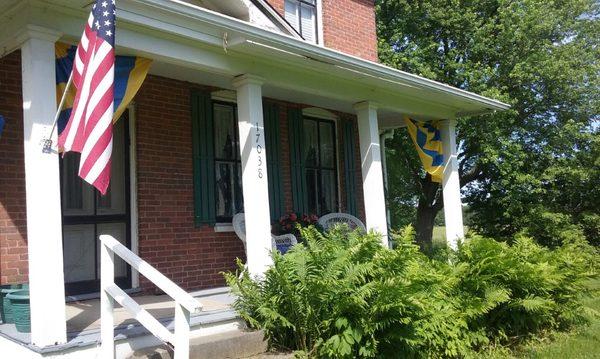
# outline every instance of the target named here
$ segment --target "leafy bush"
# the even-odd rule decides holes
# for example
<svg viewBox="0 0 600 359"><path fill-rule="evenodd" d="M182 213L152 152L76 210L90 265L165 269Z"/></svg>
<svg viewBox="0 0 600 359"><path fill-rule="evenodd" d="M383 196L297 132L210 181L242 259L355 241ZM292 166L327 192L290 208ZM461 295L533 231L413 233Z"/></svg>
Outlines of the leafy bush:
<svg viewBox="0 0 600 359"><path fill-rule="evenodd" d="M585 283L598 272L594 264L599 255L583 241L572 241L554 250L541 247L530 238L517 237L512 245L480 237L472 237L456 251L430 258L422 254L413 242L414 233L410 226L397 236L395 250L383 248L377 235L337 230L324 234L311 227L301 230L305 243L296 246L284 256L273 252L274 263L262 280L252 279L240 264L241 274L226 274L227 282L238 296L234 306L251 327L263 329L274 347L296 350L300 356L340 358L369 357L463 357L490 345L509 344L544 330L567 327L583 320L584 309L580 299L591 292Z"/></svg>

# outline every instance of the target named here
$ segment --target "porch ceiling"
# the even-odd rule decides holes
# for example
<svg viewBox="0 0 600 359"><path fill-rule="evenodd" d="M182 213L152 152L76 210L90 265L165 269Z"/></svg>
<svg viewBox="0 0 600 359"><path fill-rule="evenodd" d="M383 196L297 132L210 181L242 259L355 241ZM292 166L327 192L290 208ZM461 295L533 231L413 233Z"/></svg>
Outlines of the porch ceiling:
<svg viewBox="0 0 600 359"><path fill-rule="evenodd" d="M452 118L466 114L483 113L508 109L506 104L436 82L299 40L283 34L275 33L253 26L248 23L177 0L119 0L118 5L118 24L117 49L119 53L144 56L156 60L150 72L164 76L231 89L231 80L237 75L249 73L265 78L264 96L347 112L353 112L352 105L357 102L372 101L380 105L380 126L387 128L400 126L402 115L407 114L423 119ZM88 9L89 0L5 0L0 3L0 19L6 30L0 34L0 49L11 51L20 45L18 36L33 25L61 32L63 41L77 42L80 37Z"/></svg>

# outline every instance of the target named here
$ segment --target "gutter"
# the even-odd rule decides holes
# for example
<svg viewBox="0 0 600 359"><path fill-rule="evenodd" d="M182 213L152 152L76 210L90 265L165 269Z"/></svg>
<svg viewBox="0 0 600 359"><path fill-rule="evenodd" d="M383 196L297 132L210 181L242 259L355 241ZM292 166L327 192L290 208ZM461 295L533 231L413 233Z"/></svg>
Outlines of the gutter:
<svg viewBox="0 0 600 359"><path fill-rule="evenodd" d="M509 110L511 105L470 92L399 70L394 69L381 64L366 60L334 50L316 45L288 36L276 33L256 27L244 21L233 18L178 0L129 0L132 2L166 11L178 16L187 17L220 28L224 31L233 31L238 33L249 40L298 55L335 65L353 71L395 82L400 82L417 87L450 94L464 100L481 104L488 108L481 113L496 111Z"/></svg>

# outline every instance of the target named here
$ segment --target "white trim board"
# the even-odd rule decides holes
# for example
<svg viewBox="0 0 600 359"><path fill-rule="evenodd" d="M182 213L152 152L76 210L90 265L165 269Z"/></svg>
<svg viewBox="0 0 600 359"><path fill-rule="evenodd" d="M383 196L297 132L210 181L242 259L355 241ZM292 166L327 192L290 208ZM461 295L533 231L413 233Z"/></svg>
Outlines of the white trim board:
<svg viewBox="0 0 600 359"><path fill-rule="evenodd" d="M130 186L130 237L131 251L137 255L139 255L139 243L138 220L137 168L137 147L136 124L136 116L135 103L131 102L127 108L129 112L129 150L130 166L129 170ZM131 285L132 289L136 289L140 287L139 278L139 273L133 268L131 268Z"/></svg>

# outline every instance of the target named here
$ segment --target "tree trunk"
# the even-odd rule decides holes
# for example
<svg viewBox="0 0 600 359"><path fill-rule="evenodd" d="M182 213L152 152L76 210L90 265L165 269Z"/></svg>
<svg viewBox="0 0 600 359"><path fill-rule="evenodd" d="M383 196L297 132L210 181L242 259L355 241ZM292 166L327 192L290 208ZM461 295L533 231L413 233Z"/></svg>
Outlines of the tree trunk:
<svg viewBox="0 0 600 359"><path fill-rule="evenodd" d="M443 198L440 184L432 181L431 177L428 173L425 178L421 180L422 195L419 197L419 201L417 209L416 232L416 239L421 249L425 253L430 253L433 248L432 238L436 215L443 207Z"/></svg>
<svg viewBox="0 0 600 359"><path fill-rule="evenodd" d="M433 245L432 240L433 231L435 220L438 210L429 203L425 203L425 200L421 199L418 206L417 211L416 234L416 240L421 249L424 253L431 253Z"/></svg>

